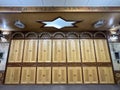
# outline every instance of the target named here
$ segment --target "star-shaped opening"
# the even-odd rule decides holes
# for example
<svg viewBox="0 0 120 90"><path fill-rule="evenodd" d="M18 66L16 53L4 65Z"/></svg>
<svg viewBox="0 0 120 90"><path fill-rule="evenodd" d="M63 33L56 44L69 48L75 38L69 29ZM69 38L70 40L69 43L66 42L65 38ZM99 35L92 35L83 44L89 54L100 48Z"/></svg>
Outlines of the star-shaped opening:
<svg viewBox="0 0 120 90"><path fill-rule="evenodd" d="M44 24L44 27L53 27L59 29L66 27L74 27L76 22L78 21L67 21L59 17L58 18L52 21L42 21L38 20L37 22L40 22Z"/></svg>

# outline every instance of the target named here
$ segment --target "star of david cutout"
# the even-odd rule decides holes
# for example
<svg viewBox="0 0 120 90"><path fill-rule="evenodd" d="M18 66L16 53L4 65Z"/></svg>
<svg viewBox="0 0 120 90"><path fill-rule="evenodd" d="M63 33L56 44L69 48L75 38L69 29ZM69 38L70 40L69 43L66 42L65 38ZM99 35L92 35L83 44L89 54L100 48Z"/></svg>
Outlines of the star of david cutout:
<svg viewBox="0 0 120 90"><path fill-rule="evenodd" d="M38 20L37 22L45 24L44 25L44 27L53 27L59 29L66 27L74 27L76 23L76 21L67 21L59 17L59 18L56 19L52 21L42 21Z"/></svg>

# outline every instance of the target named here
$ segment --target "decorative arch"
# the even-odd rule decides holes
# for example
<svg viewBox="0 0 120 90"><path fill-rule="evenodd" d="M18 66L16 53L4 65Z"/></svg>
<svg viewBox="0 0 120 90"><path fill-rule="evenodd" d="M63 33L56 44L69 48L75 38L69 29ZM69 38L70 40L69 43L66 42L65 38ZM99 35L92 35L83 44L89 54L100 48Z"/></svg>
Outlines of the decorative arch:
<svg viewBox="0 0 120 90"><path fill-rule="evenodd" d="M38 38L38 35L34 32L29 32L25 34L25 38Z"/></svg>
<svg viewBox="0 0 120 90"><path fill-rule="evenodd" d="M79 38L79 34L75 32L69 32L66 34L67 38Z"/></svg>
<svg viewBox="0 0 120 90"><path fill-rule="evenodd" d="M21 32L16 32L12 34L12 37L13 39L18 38L24 38L24 34Z"/></svg>
<svg viewBox="0 0 120 90"><path fill-rule="evenodd" d="M106 37L105 33L101 32L97 32L94 34L94 38L106 38Z"/></svg>
<svg viewBox="0 0 120 90"><path fill-rule="evenodd" d="M88 32L83 32L80 34L80 38L92 38L93 37L92 33Z"/></svg>
<svg viewBox="0 0 120 90"><path fill-rule="evenodd" d="M43 39L47 39L51 38L51 34L48 32L43 32L39 34L39 38Z"/></svg>
<svg viewBox="0 0 120 90"><path fill-rule="evenodd" d="M53 38L59 38L57 39L61 38L65 38L65 34L61 32L57 32L53 34Z"/></svg>

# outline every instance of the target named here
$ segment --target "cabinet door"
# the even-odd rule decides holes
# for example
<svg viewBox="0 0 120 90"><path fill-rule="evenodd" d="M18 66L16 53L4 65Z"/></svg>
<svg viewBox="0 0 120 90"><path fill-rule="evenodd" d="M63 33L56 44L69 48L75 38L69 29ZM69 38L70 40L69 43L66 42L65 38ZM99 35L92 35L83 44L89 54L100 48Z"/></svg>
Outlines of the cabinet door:
<svg viewBox="0 0 120 90"><path fill-rule="evenodd" d="M37 84L51 84L51 67L37 67Z"/></svg>
<svg viewBox="0 0 120 90"><path fill-rule="evenodd" d="M53 67L52 70L52 83L55 84L66 84L66 67Z"/></svg>
<svg viewBox="0 0 120 90"><path fill-rule="evenodd" d="M104 84L107 83L105 84L114 83L114 79L113 74L112 67L98 67L99 77L101 85L102 84Z"/></svg>
<svg viewBox="0 0 120 90"><path fill-rule="evenodd" d="M5 84L19 84L20 76L21 67L7 67L7 69L5 79Z"/></svg>
<svg viewBox="0 0 120 90"><path fill-rule="evenodd" d="M97 59L97 62L110 62L110 58L108 48L107 41L103 39L96 39L94 40L95 46L96 55Z"/></svg>
<svg viewBox="0 0 120 90"><path fill-rule="evenodd" d="M78 84L82 83L82 72L81 67L68 67L68 83L71 84Z"/></svg>
<svg viewBox="0 0 120 90"><path fill-rule="evenodd" d="M52 46L53 52L53 62L66 62L66 53L65 40L61 40L60 39L56 40L53 40L53 48Z"/></svg>
<svg viewBox="0 0 120 90"><path fill-rule="evenodd" d="M98 78L97 71L96 67L83 67L83 71L84 81L85 84L92 83L98 83Z"/></svg>
<svg viewBox="0 0 120 90"><path fill-rule="evenodd" d="M25 40L24 56L23 61L24 62L36 62L37 56L37 46L38 40Z"/></svg>
<svg viewBox="0 0 120 90"><path fill-rule="evenodd" d="M68 40L67 41L67 62L81 62L80 55L80 48L79 39L70 39Z"/></svg>
<svg viewBox="0 0 120 90"><path fill-rule="evenodd" d="M36 67L22 67L22 73L21 80L21 84L35 84L36 71Z"/></svg>
<svg viewBox="0 0 120 90"><path fill-rule="evenodd" d="M24 40L12 40L11 43L9 57L8 62L15 62L13 63L18 62L22 62L22 56L23 52Z"/></svg>
<svg viewBox="0 0 120 90"><path fill-rule="evenodd" d="M93 40L89 39L82 39L80 40L81 46L82 60L82 62L95 62L96 60L95 61L95 56L94 47Z"/></svg>
<svg viewBox="0 0 120 90"><path fill-rule="evenodd" d="M46 40L48 39L44 40L39 40L39 47L38 51L39 49L38 54L38 62L51 62L51 47L52 49L51 45L52 41L50 40Z"/></svg>

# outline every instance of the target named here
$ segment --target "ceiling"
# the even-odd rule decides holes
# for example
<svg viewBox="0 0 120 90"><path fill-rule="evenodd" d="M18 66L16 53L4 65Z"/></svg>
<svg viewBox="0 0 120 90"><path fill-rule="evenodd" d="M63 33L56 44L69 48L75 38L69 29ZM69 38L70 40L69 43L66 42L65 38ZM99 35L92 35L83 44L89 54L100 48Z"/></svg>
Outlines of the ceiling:
<svg viewBox="0 0 120 90"><path fill-rule="evenodd" d="M87 6L88 8L88 6L92 7L90 6L94 7L98 6L96 7L104 7L102 6L108 7L115 6L113 7L120 6L120 0L0 0L0 6L7 6L11 7L20 6L20 7L24 6L28 7L26 6L42 6L40 7L45 6L61 6L65 7L70 6Z"/></svg>
<svg viewBox="0 0 120 90"><path fill-rule="evenodd" d="M120 0L10 0L0 0L0 30L3 31L44 31L91 31L98 30L98 31L109 30L113 25L117 26L120 21L120 7L119 9L120 4ZM56 18L60 17L65 20L68 21L75 21L74 27L66 27L61 29L57 29L52 27L44 27L44 24L39 22L39 23L36 21L52 21L56 19ZM93 24L100 20L105 20L105 24L102 27L98 28L94 28ZM25 26L25 28L19 28L14 25L16 20L20 20ZM63 9L62 10L58 7L63 7ZM82 23L77 21L81 21L82 19ZM6 7L7 7L7 9L3 9ZM68 12L66 8L70 9L68 10ZM102 9L104 11L101 11L101 7ZM16 8L16 7L20 7L21 8ZM29 7L33 7L34 8L29 8ZM42 7L46 7L47 8L42 8ZM82 7L82 9L80 8L78 7ZM73 9L71 8L76 7ZM114 11L117 10L119 11ZM91 8L92 7L94 8ZM99 9L96 9L97 8ZM80 10L82 11L79 11Z"/></svg>

